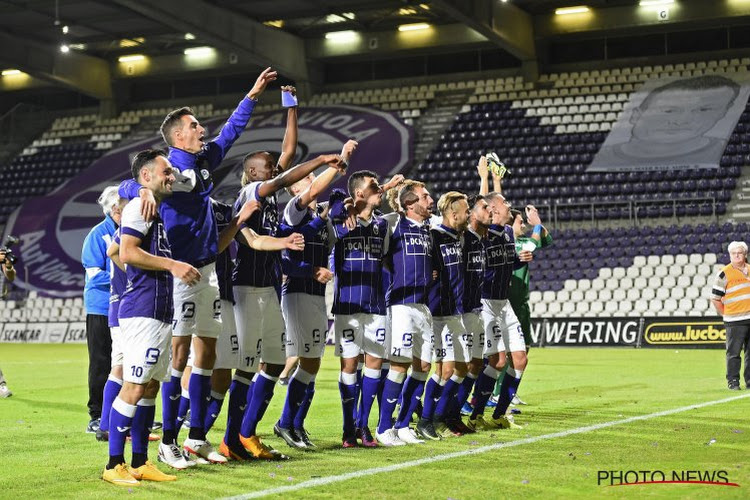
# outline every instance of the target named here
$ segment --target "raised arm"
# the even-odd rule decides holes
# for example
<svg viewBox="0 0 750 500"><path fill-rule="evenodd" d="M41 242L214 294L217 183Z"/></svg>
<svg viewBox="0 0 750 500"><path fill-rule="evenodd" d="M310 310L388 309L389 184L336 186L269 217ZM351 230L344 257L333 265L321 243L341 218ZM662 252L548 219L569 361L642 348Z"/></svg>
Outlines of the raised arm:
<svg viewBox="0 0 750 500"><path fill-rule="evenodd" d="M292 106L287 109L287 120L285 132L282 144L282 148L277 165L277 173L285 172L291 166L294 159L298 140L298 119L297 106ZM292 92L292 95L296 95L296 89L292 86L283 86L280 90Z"/></svg>
<svg viewBox="0 0 750 500"><path fill-rule="evenodd" d="M258 196L262 198L267 197L272 195L281 189L292 185L308 175L324 164L328 164L333 167L344 168L342 159L339 155L331 154L326 155L321 155L304 163L300 164L285 172L271 179L260 184L258 188Z"/></svg>
<svg viewBox="0 0 750 500"><path fill-rule="evenodd" d="M477 166L477 170L480 178L480 186L479 195L486 196L489 192L489 172L488 163L486 157L482 155L479 159Z"/></svg>

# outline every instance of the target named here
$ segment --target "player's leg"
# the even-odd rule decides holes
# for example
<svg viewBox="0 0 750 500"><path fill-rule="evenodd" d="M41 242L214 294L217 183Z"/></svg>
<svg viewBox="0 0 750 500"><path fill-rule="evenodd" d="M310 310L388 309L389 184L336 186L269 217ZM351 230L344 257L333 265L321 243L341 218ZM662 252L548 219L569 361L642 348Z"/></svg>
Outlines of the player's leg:
<svg viewBox="0 0 750 500"><path fill-rule="evenodd" d="M257 309L260 314L251 319L257 323L260 317L260 357L263 361L263 365L259 369L253 383L240 430L240 441L245 449L255 457L270 460L286 459L288 457L265 445L257 434L257 425L262 419L269 404L273 397L276 383L286 361L284 325L277 293L272 287L262 288L256 288L250 287L257 303Z"/></svg>
<svg viewBox="0 0 750 500"><path fill-rule="evenodd" d="M486 347L484 352L488 359L488 364L481 373L477 381L476 398L474 408L468 424L471 428L476 428L480 416L483 412L494 386L505 363L505 349L503 344L502 329L503 306L505 301L482 299L483 304L482 315L485 331L485 337Z"/></svg>
<svg viewBox="0 0 750 500"><path fill-rule="evenodd" d="M221 308L222 326L222 331L217 340L216 349L216 360L214 364L214 370L211 380L211 399L208 404L204 425L206 433L212 428L219 415L225 399L226 394L232 382L232 370L237 367L239 352L239 344L232 302L228 300L222 300Z"/></svg>
<svg viewBox="0 0 750 500"><path fill-rule="evenodd" d="M230 385L226 432L219 451L226 457L236 460L249 460L253 458L246 452L239 439L243 418L252 396L251 388L260 362L260 335L262 324L262 319L258 296L251 287L241 286L234 286L233 290L235 303L232 309L237 336L238 350L236 369Z"/></svg>
<svg viewBox="0 0 750 500"><path fill-rule="evenodd" d="M462 425L457 424L456 419L452 418L452 412L457 406L457 392L463 381L466 374L466 363L468 356L468 335L465 330L460 316L450 317L446 322L446 326L443 330L442 344L444 349L443 368L441 375L443 383L443 390L435 408L433 418L436 432L442 437L463 435Z"/></svg>
<svg viewBox="0 0 750 500"><path fill-rule="evenodd" d="M117 396L122 386L122 361L123 357L122 350L122 343L120 326L110 328L111 339L112 343L111 360L111 369L106 383L104 387L102 411L100 426L96 434L96 439L100 441L106 441L108 438L109 424L109 417L112 404L114 400Z"/></svg>
<svg viewBox="0 0 750 500"><path fill-rule="evenodd" d="M359 355L364 342L364 327L361 315L337 315L334 319L335 354L340 357L340 372L338 385L342 406L342 415L343 427L342 445L345 449L357 446L356 435L355 410L357 403L357 371Z"/></svg>
<svg viewBox="0 0 750 500"><path fill-rule="evenodd" d="M414 334L414 345L412 353L412 370L404 385L402 393L402 405L394 427L403 441L407 431L402 429L408 429L412 414L416 411L421 399L430 370L434 347L434 339L432 319L429 309L424 304L410 304L410 313L412 317L412 323ZM432 427L431 420L427 420L428 428ZM430 439L438 437L432 432Z"/></svg>
<svg viewBox="0 0 750 500"><path fill-rule="evenodd" d="M143 397L147 383L152 379L152 366L168 355L158 347L159 333L146 318L129 318L121 320L121 331L124 343L123 364L124 364L123 385L110 410L109 459L101 478L106 481L118 485L131 486L141 484L128 473L124 455L124 451L127 434L131 431L139 400Z"/></svg>
<svg viewBox="0 0 750 500"><path fill-rule="evenodd" d="M378 446L369 428L369 417L375 400L381 387L382 366L385 353L386 317L381 315L365 314L359 314L363 325L364 341L363 349L364 353L364 365L362 376L359 405L356 419L357 437L365 447L373 447Z"/></svg>
<svg viewBox="0 0 750 500"><path fill-rule="evenodd" d="M290 378L284 405L280 419L274 426L274 432L292 447L307 449L307 445L296 433L294 426L295 417L302 407L307 393L307 386L315 379L320 367L320 363L325 347L325 333L327 329L325 297L299 293L291 293L283 296L281 305L286 327L286 356L299 357L299 365ZM299 421L300 427L304 428L304 422Z"/></svg>
<svg viewBox="0 0 750 500"><path fill-rule="evenodd" d="M503 341L506 351L509 351L513 367L508 366L503 377L498 403L493 413L493 423L503 428L518 427L514 423L512 418L506 417L507 410L520 384L522 376L527 364L526 347L521 326L509 302L505 308L502 320Z"/></svg>
<svg viewBox="0 0 750 500"><path fill-rule="evenodd" d="M393 414L407 375L407 371L412 361L413 331L410 327L411 321L408 306L402 305L394 305L389 308L389 315L385 346L390 365L383 386L378 427L375 436L378 442L385 446L401 446L407 444L398 437L397 431L393 427Z"/></svg>

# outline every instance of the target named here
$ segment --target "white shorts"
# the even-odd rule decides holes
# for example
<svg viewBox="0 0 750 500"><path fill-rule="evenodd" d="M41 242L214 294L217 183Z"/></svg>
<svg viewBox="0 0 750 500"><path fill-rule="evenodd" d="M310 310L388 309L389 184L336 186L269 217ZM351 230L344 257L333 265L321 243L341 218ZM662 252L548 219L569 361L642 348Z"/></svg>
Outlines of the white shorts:
<svg viewBox="0 0 750 500"><path fill-rule="evenodd" d="M496 354L500 352L511 352L526 351L526 347L521 326L508 300L500 300L482 299L483 308L482 315L485 332L485 348L484 352L485 356Z"/></svg>
<svg viewBox="0 0 750 500"><path fill-rule="evenodd" d="M307 358L321 358L324 352L328 323L326 308L325 297L301 293L292 293L281 296L281 309L286 327L286 357L297 356Z"/></svg>
<svg viewBox="0 0 750 500"><path fill-rule="evenodd" d="M139 384L145 384L153 379L161 381L165 376L170 365L171 349L171 325L152 318L125 318L119 319L123 350L123 381Z"/></svg>
<svg viewBox="0 0 750 500"><path fill-rule="evenodd" d="M412 362L414 357L424 361L431 361L433 352L433 344L432 317L428 307L423 304L397 304L389 307L390 315L389 331L386 337L386 351L390 360L401 363Z"/></svg>
<svg viewBox="0 0 750 500"><path fill-rule="evenodd" d="M461 316L445 316L441 317L433 317L434 345L435 361L440 362L445 361L468 362L470 359L470 336L466 331L461 320Z"/></svg>
<svg viewBox="0 0 750 500"><path fill-rule="evenodd" d="M484 325L480 312L470 312L462 314L462 322L466 331L469 335L469 340L470 344L469 348L470 354L472 359L483 359L484 355L485 340Z"/></svg>
<svg viewBox="0 0 750 500"><path fill-rule="evenodd" d="M182 337L193 335L210 338L218 338L221 332L221 302L219 294L218 280L215 270L215 262L200 268L201 277L200 282L193 286L188 286L178 279L174 279L174 336Z"/></svg>
<svg viewBox="0 0 750 500"><path fill-rule="evenodd" d="M238 369L251 372L256 372L261 361L272 364L282 365L286 363L284 324L276 290L272 287L233 286L235 301L234 312L240 349L239 354Z"/></svg>
<svg viewBox="0 0 750 500"><path fill-rule="evenodd" d="M359 313L351 315L336 315L334 319L335 355L346 359L357 357L361 352L382 359L385 355L385 348L387 320L387 316L367 313Z"/></svg>
<svg viewBox="0 0 750 500"><path fill-rule="evenodd" d="M122 335L121 330L119 326L115 327L110 327L111 343L112 346L111 351L111 367L120 366L123 364L123 356Z"/></svg>

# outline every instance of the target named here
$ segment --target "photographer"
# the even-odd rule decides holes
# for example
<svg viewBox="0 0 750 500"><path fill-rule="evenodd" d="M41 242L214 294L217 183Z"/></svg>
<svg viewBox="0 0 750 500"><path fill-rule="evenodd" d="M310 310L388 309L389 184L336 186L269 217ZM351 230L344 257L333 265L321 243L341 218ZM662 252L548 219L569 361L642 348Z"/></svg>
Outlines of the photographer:
<svg viewBox="0 0 750 500"><path fill-rule="evenodd" d="M13 255L7 247L2 247L0 250L0 266L2 269L2 297L4 297L7 292L6 285L14 280L16 275L16 271L14 267L14 260ZM8 387L1 369L0 370L0 398L6 398L12 395L12 393Z"/></svg>
<svg viewBox="0 0 750 500"><path fill-rule="evenodd" d="M103 389L110 371L111 359L111 339L108 324L108 314L110 294L110 285L109 272L111 263L105 251L111 242L120 218L119 197L116 186L108 186L97 201L106 218L94 227L84 239L82 251L82 264L85 270L84 304L86 311L86 332L89 358L88 381L89 392L88 407L90 418L86 433L96 433L99 428L103 401Z"/></svg>

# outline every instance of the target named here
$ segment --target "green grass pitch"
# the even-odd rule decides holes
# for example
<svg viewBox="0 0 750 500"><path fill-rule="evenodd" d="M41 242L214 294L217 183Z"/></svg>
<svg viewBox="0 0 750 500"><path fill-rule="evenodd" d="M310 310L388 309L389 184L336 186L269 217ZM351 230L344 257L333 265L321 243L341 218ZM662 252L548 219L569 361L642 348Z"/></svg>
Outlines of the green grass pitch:
<svg viewBox="0 0 750 500"><path fill-rule="evenodd" d="M277 385L275 397L259 429L266 441L292 457L284 463L260 462L201 467L179 473L177 483L147 483L130 490L105 483L99 477L107 456L107 447L86 433L86 348L82 345L29 345L1 344L0 363L14 396L0 400L0 499L117 498L154 498L175 499L218 498L298 485L316 479L323 483L281 493L270 493L267 498L470 499L505 498L750 498L750 397L575 434L526 441L512 447L485 451L484 446L532 438L748 394L727 391L724 379L724 354L721 350L533 349L520 393L529 404L515 420L526 426L522 431L488 431L436 443L392 449L340 449L341 418L337 384L338 363L330 349L326 352L307 426L320 449L314 452L293 451L272 435L272 426L279 414L286 388ZM610 486L597 484L600 471L661 471L671 480L672 471L723 471L727 480L740 486L665 484ZM325 478L473 450L482 451L331 483ZM225 409L210 437L217 447L223 433ZM157 447L150 445L151 459L155 461Z"/></svg>

